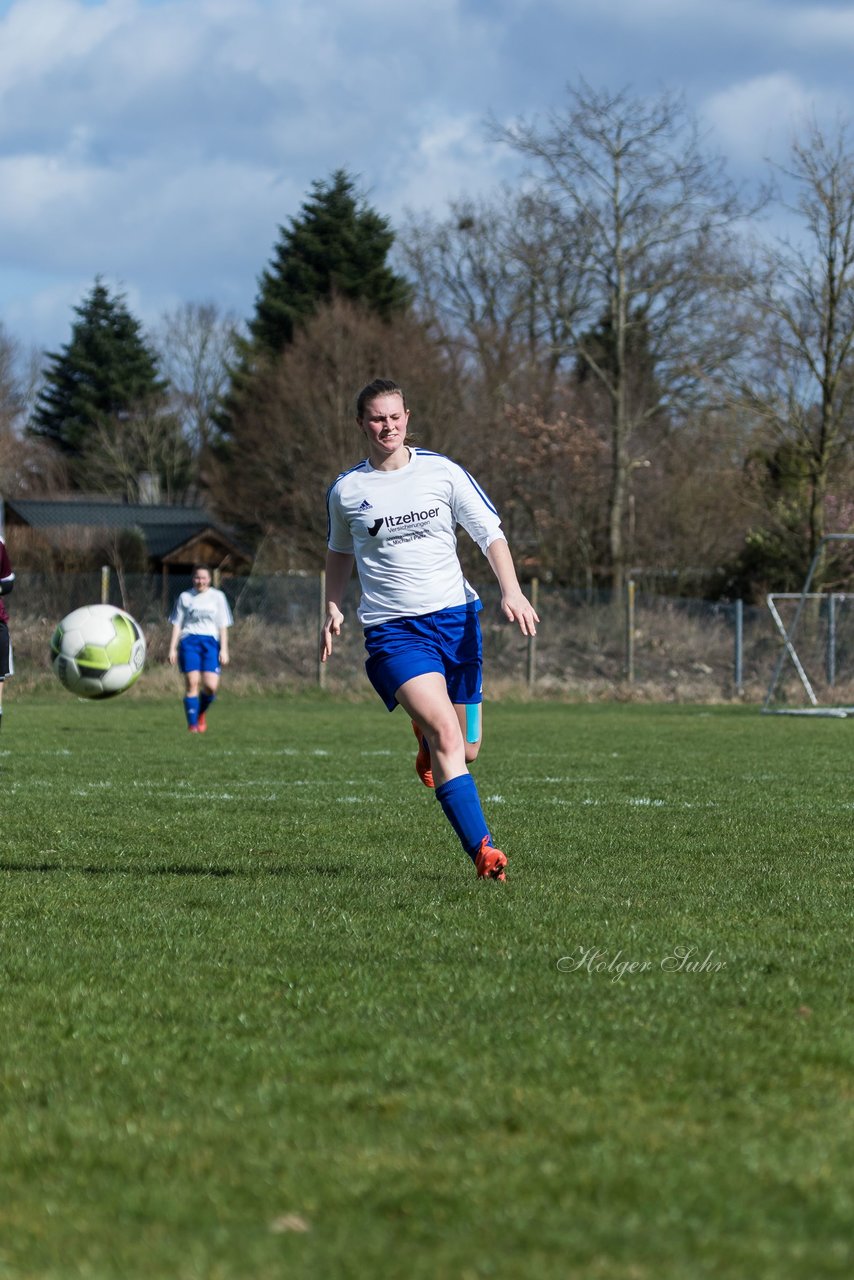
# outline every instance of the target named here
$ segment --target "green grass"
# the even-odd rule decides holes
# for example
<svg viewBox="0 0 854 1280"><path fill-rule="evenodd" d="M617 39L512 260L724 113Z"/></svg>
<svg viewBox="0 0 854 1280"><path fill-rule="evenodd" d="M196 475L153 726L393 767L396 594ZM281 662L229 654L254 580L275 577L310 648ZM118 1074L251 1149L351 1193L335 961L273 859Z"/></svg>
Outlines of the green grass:
<svg viewBox="0 0 854 1280"><path fill-rule="evenodd" d="M10 684L0 748L0 1276L262 1280L280 1277L541 1277L547 1280L804 1280L852 1274L854 1131L852 1124L852 725L763 717L754 709L490 704L476 777L495 836L510 858L508 884L478 883L435 803L415 778L410 727L375 703L339 704L328 698L220 699L204 739L185 734L178 697L85 704L63 694L18 696ZM680 947L694 949L686 965L666 962Z"/></svg>

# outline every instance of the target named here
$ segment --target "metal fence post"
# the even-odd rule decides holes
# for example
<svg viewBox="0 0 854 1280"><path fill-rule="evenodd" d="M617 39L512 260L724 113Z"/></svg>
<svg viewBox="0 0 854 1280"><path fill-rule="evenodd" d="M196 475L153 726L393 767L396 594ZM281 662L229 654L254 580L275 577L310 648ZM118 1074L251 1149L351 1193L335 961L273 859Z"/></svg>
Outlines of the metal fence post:
<svg viewBox="0 0 854 1280"><path fill-rule="evenodd" d="M836 663L836 598L832 591L827 598L828 610L827 645L826 652L826 673L827 683L830 688L835 685Z"/></svg>
<svg viewBox="0 0 854 1280"><path fill-rule="evenodd" d="M743 601L739 598L735 603L735 612L734 616L735 630L734 675L735 693L740 697L743 693Z"/></svg>
<svg viewBox="0 0 854 1280"><path fill-rule="evenodd" d="M325 607L326 571L321 569L319 577L319 623L321 632L324 625L326 613ZM326 664L321 659L319 643L318 638L317 647L317 682L320 689L326 689Z"/></svg>
<svg viewBox="0 0 854 1280"><path fill-rule="evenodd" d="M527 641L527 653L526 672L527 686L529 691L533 689L536 676L536 635L529 635ZM535 576L531 581L530 600L535 612L538 610L538 596L539 580Z"/></svg>
<svg viewBox="0 0 854 1280"><path fill-rule="evenodd" d="M636 583L631 577L627 580L626 589L626 678L629 684L634 682L635 674L635 604Z"/></svg>

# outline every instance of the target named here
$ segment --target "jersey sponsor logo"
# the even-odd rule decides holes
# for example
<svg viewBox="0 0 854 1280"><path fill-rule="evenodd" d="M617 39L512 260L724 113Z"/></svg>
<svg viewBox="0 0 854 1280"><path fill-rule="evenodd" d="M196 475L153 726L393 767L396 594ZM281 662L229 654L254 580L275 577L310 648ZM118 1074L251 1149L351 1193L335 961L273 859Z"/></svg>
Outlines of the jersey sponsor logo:
<svg viewBox="0 0 854 1280"><path fill-rule="evenodd" d="M215 607L207 609L188 607L185 612L185 623L192 624L198 624L216 621L217 611Z"/></svg>
<svg viewBox="0 0 854 1280"><path fill-rule="evenodd" d="M392 529L416 525L422 525L439 515L439 507L432 507L421 511L411 511L402 515L394 515L377 518L368 528L368 532L371 537L375 537L383 526Z"/></svg>

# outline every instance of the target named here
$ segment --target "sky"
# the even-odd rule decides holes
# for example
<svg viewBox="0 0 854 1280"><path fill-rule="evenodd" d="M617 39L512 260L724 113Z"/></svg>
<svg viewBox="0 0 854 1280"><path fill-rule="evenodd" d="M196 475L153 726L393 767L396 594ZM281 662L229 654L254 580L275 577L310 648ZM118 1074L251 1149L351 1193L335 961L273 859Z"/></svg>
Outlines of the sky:
<svg viewBox="0 0 854 1280"><path fill-rule="evenodd" d="M539 119L567 104L567 87L582 78L594 89L645 95L680 92L735 180L753 182L766 175L767 157L785 162L793 135L810 115L827 127L854 116L854 3L795 0L0 0L0 321L8 334L25 345L54 350L69 340L74 311L100 275L147 328L184 302L212 302L245 321L253 311L260 273L268 266L282 225L298 214L312 184L342 168L355 175L371 206L399 226L407 211L444 216L451 200L488 194L519 176L519 158L488 135L485 120Z"/></svg>

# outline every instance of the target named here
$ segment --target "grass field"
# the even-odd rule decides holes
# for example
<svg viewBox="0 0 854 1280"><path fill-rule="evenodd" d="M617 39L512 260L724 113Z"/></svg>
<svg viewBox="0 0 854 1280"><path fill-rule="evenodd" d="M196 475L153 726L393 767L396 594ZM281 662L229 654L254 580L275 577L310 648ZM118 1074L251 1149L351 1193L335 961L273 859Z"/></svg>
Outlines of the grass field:
<svg viewBox="0 0 854 1280"><path fill-rule="evenodd" d="M853 1274L854 1169L852 989L853 724L762 717L755 709L491 704L477 779L496 839L510 857L508 883L477 882L431 795L417 783L409 724L376 703L221 697L205 738L185 734L178 697L85 704L64 694L21 696L10 686L0 744L0 1277L197 1280L535 1277L547 1280L805 1280Z"/></svg>

